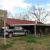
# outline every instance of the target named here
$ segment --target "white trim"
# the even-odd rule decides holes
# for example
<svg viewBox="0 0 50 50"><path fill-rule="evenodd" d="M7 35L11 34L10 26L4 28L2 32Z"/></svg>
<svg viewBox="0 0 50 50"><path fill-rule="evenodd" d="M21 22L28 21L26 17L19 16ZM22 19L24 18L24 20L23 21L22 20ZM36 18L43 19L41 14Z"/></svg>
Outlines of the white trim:
<svg viewBox="0 0 50 50"><path fill-rule="evenodd" d="M26 26L33 25L34 27L35 24L14 24L10 26ZM38 26L50 26L50 24L36 24Z"/></svg>
<svg viewBox="0 0 50 50"><path fill-rule="evenodd" d="M22 26L27 25L36 25L34 24L14 24L10 26L18 25L16 26L21 25L21 26L24 25Z"/></svg>

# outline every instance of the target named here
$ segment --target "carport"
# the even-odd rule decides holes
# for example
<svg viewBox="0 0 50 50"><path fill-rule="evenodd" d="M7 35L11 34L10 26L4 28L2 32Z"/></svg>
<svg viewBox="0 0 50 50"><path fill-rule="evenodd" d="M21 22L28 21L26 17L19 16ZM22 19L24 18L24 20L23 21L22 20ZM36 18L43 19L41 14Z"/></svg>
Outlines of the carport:
<svg viewBox="0 0 50 50"><path fill-rule="evenodd" d="M24 28L24 29L29 30L32 34L37 33L38 33L40 29L43 28L44 24L40 22L37 22L37 25L35 21L22 20L16 19L7 18L6 23L6 24L9 28L9 26L15 26L13 27L20 26ZM36 29L35 27L36 25ZM42 26L43 27L41 27L41 26Z"/></svg>
<svg viewBox="0 0 50 50"><path fill-rule="evenodd" d="M12 26L17 27L15 26L20 26L27 30L28 30L33 34L38 33L36 34L40 33L41 29L43 33L48 32L50 32L49 28L50 30L50 23L49 25L41 23L42 22L37 22L37 25L35 22L35 21L22 20L17 19L7 18L5 22L6 22L6 27ZM1 30L0 32L2 32ZM36 26L36 29L35 27ZM47 30L47 31L46 32L46 30Z"/></svg>
<svg viewBox="0 0 50 50"><path fill-rule="evenodd" d="M37 22L37 25L35 21L22 20L17 19L7 18L6 21L6 26L10 27L8 26L15 26L13 27L17 26L21 26L25 29L29 30L32 34L37 33L38 34L39 33L43 33L50 32L49 28L50 30L50 25L41 23L42 22Z"/></svg>

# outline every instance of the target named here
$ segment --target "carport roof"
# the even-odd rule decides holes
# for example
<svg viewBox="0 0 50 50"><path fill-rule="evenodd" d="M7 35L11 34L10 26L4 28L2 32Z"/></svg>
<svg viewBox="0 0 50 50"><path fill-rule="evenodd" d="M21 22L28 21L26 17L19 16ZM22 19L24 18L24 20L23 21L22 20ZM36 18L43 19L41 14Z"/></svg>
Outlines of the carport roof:
<svg viewBox="0 0 50 50"><path fill-rule="evenodd" d="M33 21L21 20L17 19L7 18L6 20L6 24L11 25L22 24L35 24L35 22Z"/></svg>
<svg viewBox="0 0 50 50"><path fill-rule="evenodd" d="M35 25L35 21L33 21L23 20L17 19L7 18L6 20L6 24L9 25L32 25L30 24ZM37 22L39 24L43 24L41 22Z"/></svg>

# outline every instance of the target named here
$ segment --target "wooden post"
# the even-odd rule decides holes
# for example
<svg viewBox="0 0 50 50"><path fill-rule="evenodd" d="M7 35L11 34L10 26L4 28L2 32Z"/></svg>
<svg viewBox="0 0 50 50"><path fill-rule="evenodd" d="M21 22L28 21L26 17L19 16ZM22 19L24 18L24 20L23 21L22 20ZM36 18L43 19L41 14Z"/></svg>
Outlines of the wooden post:
<svg viewBox="0 0 50 50"><path fill-rule="evenodd" d="M4 45L6 45L6 18L4 16Z"/></svg>
<svg viewBox="0 0 50 50"><path fill-rule="evenodd" d="M34 30L34 34L36 37L36 28L37 20L35 20Z"/></svg>
<svg viewBox="0 0 50 50"><path fill-rule="evenodd" d="M6 20L7 16L7 12L6 10L4 17L4 45L6 45Z"/></svg>

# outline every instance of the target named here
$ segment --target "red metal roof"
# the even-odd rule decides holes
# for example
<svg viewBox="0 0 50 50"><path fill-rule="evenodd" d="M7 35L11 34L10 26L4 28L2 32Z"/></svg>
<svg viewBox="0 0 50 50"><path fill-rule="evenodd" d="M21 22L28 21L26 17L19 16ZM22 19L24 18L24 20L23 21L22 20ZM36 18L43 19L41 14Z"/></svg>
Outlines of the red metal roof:
<svg viewBox="0 0 50 50"><path fill-rule="evenodd" d="M22 24L35 24L35 22L33 21L21 20L17 19L7 18L6 23L6 24L11 25Z"/></svg>
<svg viewBox="0 0 50 50"><path fill-rule="evenodd" d="M36 21L32 21L24 20L17 19L7 18L6 20L6 24L11 25L15 25L22 24L20 25L25 24L23 25L27 24L30 25L28 24L33 24L34 26L35 22ZM41 22L37 22L39 24L43 24Z"/></svg>

